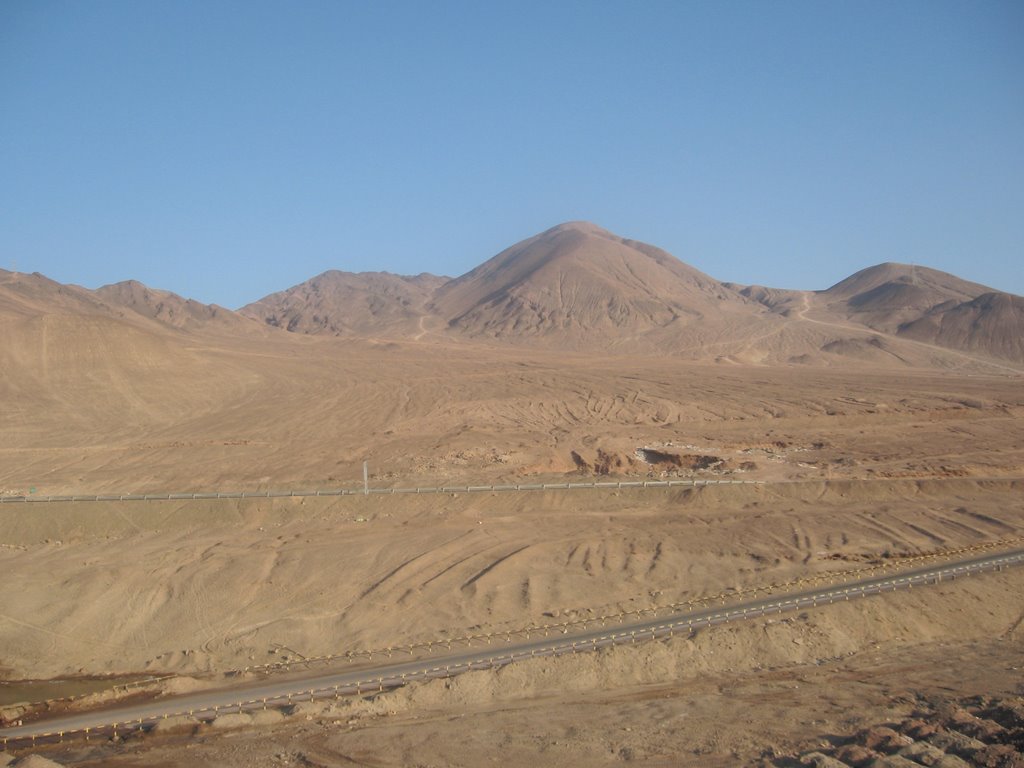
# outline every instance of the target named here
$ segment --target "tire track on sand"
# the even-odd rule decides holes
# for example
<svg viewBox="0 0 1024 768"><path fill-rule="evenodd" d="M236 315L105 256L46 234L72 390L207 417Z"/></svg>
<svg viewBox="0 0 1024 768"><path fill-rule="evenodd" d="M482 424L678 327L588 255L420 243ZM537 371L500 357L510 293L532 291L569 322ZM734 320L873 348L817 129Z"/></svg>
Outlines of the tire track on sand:
<svg viewBox="0 0 1024 768"><path fill-rule="evenodd" d="M471 587L480 579L495 569L499 565L525 550L532 545L526 544L499 558L478 572L460 586L463 591Z"/></svg>

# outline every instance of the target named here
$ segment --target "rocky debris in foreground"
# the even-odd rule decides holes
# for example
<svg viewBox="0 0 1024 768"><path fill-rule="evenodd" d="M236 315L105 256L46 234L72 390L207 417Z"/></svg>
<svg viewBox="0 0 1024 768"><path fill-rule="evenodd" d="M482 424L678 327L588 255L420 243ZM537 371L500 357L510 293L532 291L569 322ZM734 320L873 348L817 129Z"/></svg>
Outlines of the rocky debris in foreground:
<svg viewBox="0 0 1024 768"><path fill-rule="evenodd" d="M836 744L795 756L785 756L765 764L785 768L808 766L815 768L915 768L920 765L938 768L1024 768L1024 697L1006 698L976 697L958 702L945 701L928 704L911 717L897 724L871 726L848 738L836 740Z"/></svg>

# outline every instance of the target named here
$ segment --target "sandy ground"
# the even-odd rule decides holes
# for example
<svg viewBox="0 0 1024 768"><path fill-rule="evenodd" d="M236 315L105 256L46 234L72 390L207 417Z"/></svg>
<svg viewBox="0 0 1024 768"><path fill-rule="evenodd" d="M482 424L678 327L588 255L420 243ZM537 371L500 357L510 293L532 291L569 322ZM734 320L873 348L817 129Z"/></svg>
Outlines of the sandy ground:
<svg viewBox="0 0 1024 768"><path fill-rule="evenodd" d="M501 631L562 620L679 603L690 599L858 567L897 556L1018 536L1024 532L1024 513L1020 483L1006 480L935 479L923 480L834 481L677 489L450 495L293 500L56 505L4 514L2 559L8 564L0 627L8 678L41 678L77 673L212 672L298 658L441 639L469 631Z"/></svg>
<svg viewBox="0 0 1024 768"><path fill-rule="evenodd" d="M101 673L217 674L249 666L518 628L668 604L1024 535L1024 388L1019 377L919 370L762 368L647 358L590 359L552 353L310 339L160 345L138 330L126 354L112 354L103 327L85 328L61 353L4 347L24 363L4 380L0 492L41 494L356 486L367 458L375 486L677 477L764 480L764 484L680 489L125 503L0 505L0 671L7 680ZM729 765L752 760L765 748L799 747L829 732L889 718L908 689L970 693L1012 689L1019 662L1020 576L1002 575L967 586L914 591L912 604L865 601L840 618L818 613L793 625L753 625L668 650L625 651L550 672L520 668L495 675L492 698L456 704L436 688L389 705L398 716L356 713L357 724L282 724L283 730L167 745L147 763L253 765L303 764L440 765L600 763L628 758L653 764ZM710 663L732 641L726 666ZM71 330L50 328L50 342Z"/></svg>
<svg viewBox="0 0 1024 768"><path fill-rule="evenodd" d="M847 367L842 370L732 366L645 357L593 358L578 355L428 344L371 343L304 337L184 347L134 334L123 340L124 355L107 340L107 328L84 325L53 360L11 361L15 377L0 404L5 433L0 450L0 492L11 494L134 493L196 490L281 489L359 486L364 459L369 461L372 482L381 486L500 481L585 470L642 476L681 471L679 465L636 462L636 449L650 447L683 457L708 455L723 460L718 469L757 479L892 476L1024 474L1024 390L1021 375L987 376L898 368ZM25 356L38 355L40 340Z"/></svg>

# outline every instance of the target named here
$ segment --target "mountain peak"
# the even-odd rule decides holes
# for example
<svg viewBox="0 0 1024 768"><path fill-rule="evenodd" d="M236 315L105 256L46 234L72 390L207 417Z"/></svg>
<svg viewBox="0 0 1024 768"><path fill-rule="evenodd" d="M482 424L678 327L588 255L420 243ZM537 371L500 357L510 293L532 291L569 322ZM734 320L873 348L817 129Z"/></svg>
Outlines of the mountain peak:
<svg viewBox="0 0 1024 768"><path fill-rule="evenodd" d="M617 336L642 334L672 325L682 328L688 321L714 312L721 304L746 303L738 294L659 248L623 238L589 222L565 222L516 244L438 290L432 306L454 328L471 336L575 339L581 343L612 339Z"/></svg>
<svg viewBox="0 0 1024 768"><path fill-rule="evenodd" d="M934 269L917 265L892 262L885 262L859 271L822 292L831 299L844 299L851 300L887 286L913 286L932 295L940 296L941 300L956 299L962 301L973 298L992 289L982 285L964 280L951 274Z"/></svg>
<svg viewBox="0 0 1024 768"><path fill-rule="evenodd" d="M550 228L541 234L542 236L551 233L567 231L577 231L592 234L615 237L611 232L591 222L582 220L573 220L562 223Z"/></svg>

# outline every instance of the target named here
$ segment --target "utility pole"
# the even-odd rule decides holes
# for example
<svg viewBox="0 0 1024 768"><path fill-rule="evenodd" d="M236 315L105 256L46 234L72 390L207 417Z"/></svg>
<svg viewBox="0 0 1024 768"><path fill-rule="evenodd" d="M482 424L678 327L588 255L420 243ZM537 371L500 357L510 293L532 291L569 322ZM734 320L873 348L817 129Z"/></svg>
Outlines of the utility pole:
<svg viewBox="0 0 1024 768"><path fill-rule="evenodd" d="M363 465L364 494L364 495L368 495L368 462L364 460Z"/></svg>

